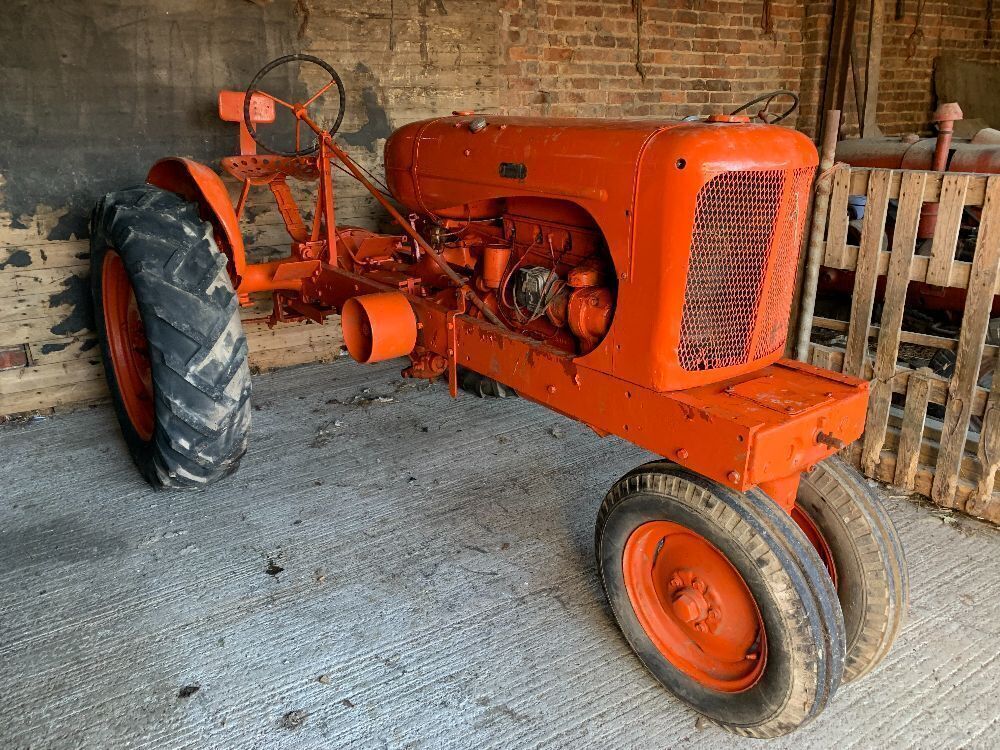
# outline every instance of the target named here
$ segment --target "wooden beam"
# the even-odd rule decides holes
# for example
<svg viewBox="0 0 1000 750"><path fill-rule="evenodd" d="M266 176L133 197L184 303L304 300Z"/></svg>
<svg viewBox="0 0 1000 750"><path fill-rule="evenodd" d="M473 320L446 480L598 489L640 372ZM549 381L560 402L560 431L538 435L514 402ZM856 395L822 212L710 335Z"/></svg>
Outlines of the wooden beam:
<svg viewBox="0 0 1000 750"><path fill-rule="evenodd" d="M925 174L921 172L907 172L903 179L892 248L874 368L875 377L872 383L863 445L862 470L870 476L875 473L882 451L892 395L892 380L895 375L901 334L905 301L909 280L911 259L914 254L922 204Z"/></svg>
<svg viewBox="0 0 1000 750"><path fill-rule="evenodd" d="M880 75L882 56L882 42L884 33L885 13L885 0L872 0L870 8L868 38L868 46L866 64L864 110L861 125L861 137L880 137L882 134L877 125L877 109L879 94Z"/></svg>
<svg viewBox="0 0 1000 750"><path fill-rule="evenodd" d="M958 475L971 415L972 403L970 396L977 384L994 292L997 287L1000 264L1000 177L990 177L975 251L967 301L959 341L955 370L950 383L940 449L932 489L933 500L946 507L955 507Z"/></svg>

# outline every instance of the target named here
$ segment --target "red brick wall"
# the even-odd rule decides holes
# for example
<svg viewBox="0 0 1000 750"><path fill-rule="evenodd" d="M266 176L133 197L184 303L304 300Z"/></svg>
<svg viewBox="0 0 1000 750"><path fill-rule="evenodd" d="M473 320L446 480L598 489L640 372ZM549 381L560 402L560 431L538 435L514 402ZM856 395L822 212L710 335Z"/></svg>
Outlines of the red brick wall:
<svg viewBox="0 0 1000 750"><path fill-rule="evenodd" d="M773 32L762 30L762 0L642 0L641 50L645 81L636 67L637 0L500 0L502 99L511 113L528 114L621 117L674 117L728 110L760 93L786 87L803 93L802 109L792 123L813 135L822 94L833 0L772 0ZM957 53L967 59L1000 62L1000 7L995 21L996 39L986 44L986 0L904 0L904 20L894 20L896 0L887 0L879 120L886 134L925 129L933 105L933 60L942 53ZM860 13L856 44L863 55L867 35L865 12ZM918 34L912 37L919 5L923 6ZM847 119L856 123L856 113L849 111Z"/></svg>
<svg viewBox="0 0 1000 750"><path fill-rule="evenodd" d="M944 54L959 56L964 59L985 62L1000 62L1000 3L996 3L993 40L986 42L986 18L987 0L926 0L919 26L917 22L917 2L906 2L904 18L895 22L892 7L888 9L883 52L883 81L880 89L879 124L884 132L893 134L927 130L929 113L936 107L933 86L933 66L935 57Z"/></svg>
<svg viewBox="0 0 1000 750"><path fill-rule="evenodd" d="M641 60L645 80L637 69L637 11L633 0L501 0L501 51L506 91L503 99L512 113L529 114L622 117L676 117L729 110L760 93L783 87L798 89L802 62L801 31L804 19L802 3L789 0L773 0L773 33L761 28L762 3L715 0L646 0L642 1Z"/></svg>

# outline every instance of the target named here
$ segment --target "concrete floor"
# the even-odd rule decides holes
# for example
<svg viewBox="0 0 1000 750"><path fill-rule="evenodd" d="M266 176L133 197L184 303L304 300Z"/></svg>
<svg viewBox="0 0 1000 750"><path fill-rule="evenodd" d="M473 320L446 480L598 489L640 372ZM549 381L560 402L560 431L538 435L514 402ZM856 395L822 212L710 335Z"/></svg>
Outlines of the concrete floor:
<svg viewBox="0 0 1000 750"><path fill-rule="evenodd" d="M594 569L592 539L595 512L609 484L648 455L523 401L450 400L444 387L399 380L397 364L367 368L343 361L256 377L254 438L239 475L201 494L153 493L132 469L108 406L0 428L0 706L0 741L4 748L497 747L763 747L708 726L654 683L630 652L610 618ZM844 687L816 723L768 747L996 747L999 743L1000 532L890 495L887 501L908 549L913 600L908 623L883 667L858 685Z"/></svg>

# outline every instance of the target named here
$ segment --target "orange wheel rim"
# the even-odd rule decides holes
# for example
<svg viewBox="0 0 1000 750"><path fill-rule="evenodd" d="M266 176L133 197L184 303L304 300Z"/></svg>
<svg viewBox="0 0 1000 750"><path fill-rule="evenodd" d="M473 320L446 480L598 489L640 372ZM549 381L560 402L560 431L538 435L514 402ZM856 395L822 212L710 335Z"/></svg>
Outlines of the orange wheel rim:
<svg viewBox="0 0 1000 750"><path fill-rule="evenodd" d="M832 550L819 528L812 519L800 506L796 505L792 509L790 515L807 538L819 555L833 582L837 588L838 577Z"/></svg>
<svg viewBox="0 0 1000 750"><path fill-rule="evenodd" d="M153 432L154 419L153 392L147 342L134 291L121 258L114 250L108 249L105 255L102 270L102 285L103 311L108 347L120 395L130 422L138 435L144 440L149 440Z"/></svg>
<svg viewBox="0 0 1000 750"><path fill-rule="evenodd" d="M722 692L739 692L754 686L763 672L767 657L766 638L763 622L753 596L739 572L715 546L696 532L669 521L649 521L634 530L626 543L623 556L624 581L634 611L645 632L661 654L675 667L704 686Z"/></svg>

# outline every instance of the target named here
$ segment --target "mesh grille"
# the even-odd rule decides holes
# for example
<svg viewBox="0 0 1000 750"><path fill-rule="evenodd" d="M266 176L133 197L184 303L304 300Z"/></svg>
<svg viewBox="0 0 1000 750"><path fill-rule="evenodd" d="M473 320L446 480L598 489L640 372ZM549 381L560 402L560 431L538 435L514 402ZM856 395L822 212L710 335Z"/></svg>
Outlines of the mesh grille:
<svg viewBox="0 0 1000 750"><path fill-rule="evenodd" d="M782 171L732 171L719 174L703 186L698 195L682 315L679 360L684 370L695 371L740 365L749 362L755 327L759 321L762 325L752 357L764 357L784 344L802 229L813 168ZM782 207L782 195L788 190L789 198Z"/></svg>
<svg viewBox="0 0 1000 750"><path fill-rule="evenodd" d="M805 219L808 209L808 199L814 171L812 167L786 172L786 202L780 222L778 240L772 249L771 272L761 312L762 319L753 359L764 357L784 347L787 334L788 320L794 289L797 265Z"/></svg>

